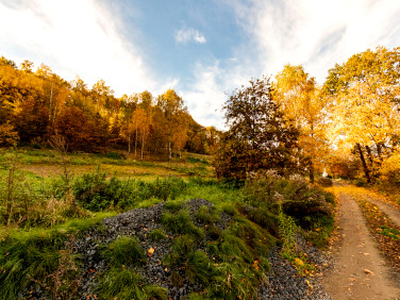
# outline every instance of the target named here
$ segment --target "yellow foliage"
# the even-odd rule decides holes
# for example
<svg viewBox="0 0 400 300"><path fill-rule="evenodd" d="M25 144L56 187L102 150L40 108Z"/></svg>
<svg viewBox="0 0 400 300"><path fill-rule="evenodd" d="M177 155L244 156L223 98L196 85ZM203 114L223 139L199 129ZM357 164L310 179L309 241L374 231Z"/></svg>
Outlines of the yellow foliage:
<svg viewBox="0 0 400 300"><path fill-rule="evenodd" d="M19 137L17 132L15 131L14 126L11 125L9 120L7 122L1 125L0 126L0 146L11 146L15 144L19 141Z"/></svg>
<svg viewBox="0 0 400 300"><path fill-rule="evenodd" d="M381 179L382 179L391 183L400 183L400 152L396 152L396 153L392 155L388 158L382 163L381 172Z"/></svg>

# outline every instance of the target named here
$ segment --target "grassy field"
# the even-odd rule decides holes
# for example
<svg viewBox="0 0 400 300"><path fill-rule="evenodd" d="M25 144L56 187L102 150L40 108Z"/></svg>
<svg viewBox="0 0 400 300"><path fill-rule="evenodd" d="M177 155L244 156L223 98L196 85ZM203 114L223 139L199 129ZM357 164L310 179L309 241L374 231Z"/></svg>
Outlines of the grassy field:
<svg viewBox="0 0 400 300"><path fill-rule="evenodd" d="M156 156L151 160L143 160L135 159L134 154L126 155L121 155L116 152L110 152L105 154L73 153L67 153L66 158L68 163L68 167L73 175L80 175L93 172L99 167L103 170L107 172L109 177L114 176L120 178L127 178L154 179L158 177L166 177L173 176L186 178L190 176L195 176L208 177L213 175L211 164L212 157L206 155L194 154L191 153L183 155L182 159L175 158L168 162L164 161L159 161ZM63 171L61 154L55 150L49 150L21 149L12 153L8 150L4 150L0 152L0 169L4 170L8 168L10 157L14 155L18 156L18 162L20 169L26 171L27 174L33 174L42 177L51 177L60 176Z"/></svg>

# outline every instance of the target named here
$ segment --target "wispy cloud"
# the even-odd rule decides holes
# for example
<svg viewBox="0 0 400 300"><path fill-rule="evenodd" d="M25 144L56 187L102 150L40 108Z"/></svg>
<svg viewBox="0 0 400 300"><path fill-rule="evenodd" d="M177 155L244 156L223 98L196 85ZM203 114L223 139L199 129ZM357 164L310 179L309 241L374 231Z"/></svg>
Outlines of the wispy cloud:
<svg viewBox="0 0 400 300"><path fill-rule="evenodd" d="M77 74L90 86L102 78L115 90L117 94L139 92L145 89L152 89L154 84L145 65L139 48L127 41L121 33L123 31L108 9L99 5L99 2L92 0L74 0L64 1L42 0L32 0L28 2L17 2L7 5L0 3L0 30L4 31L0 36L0 53L11 59L30 59L37 65L43 62L52 67L55 72L68 80L74 79ZM26 53L27 57L20 57Z"/></svg>
<svg viewBox="0 0 400 300"><path fill-rule="evenodd" d="M264 1L260 0L241 1L225 1L234 8L238 20L257 46L260 63L264 65L264 71L275 74L281 70L286 63L297 64L303 64L308 72L322 82L327 74L327 70L334 67L335 63L342 63L353 54L381 45L388 47L398 46L395 33L400 34L400 24L397 19L400 12L400 1L392 0L371 1L367 0L339 0L335 1L303 0Z"/></svg>
<svg viewBox="0 0 400 300"><path fill-rule="evenodd" d="M251 78L246 64L238 64L237 59L231 59L222 63L218 59L208 64L198 62L192 72L195 75L193 80L182 93L183 98L188 105L189 110L192 114L195 120L202 124L209 126L212 125L220 129L225 129L225 124L222 108L224 104L235 88L241 87L242 85L246 85Z"/></svg>
<svg viewBox="0 0 400 300"><path fill-rule="evenodd" d="M197 30L192 28L182 28L177 31L176 31L174 36L176 41L176 42L185 44L192 41L196 43L200 43L201 44L206 43L206 39L204 35Z"/></svg>

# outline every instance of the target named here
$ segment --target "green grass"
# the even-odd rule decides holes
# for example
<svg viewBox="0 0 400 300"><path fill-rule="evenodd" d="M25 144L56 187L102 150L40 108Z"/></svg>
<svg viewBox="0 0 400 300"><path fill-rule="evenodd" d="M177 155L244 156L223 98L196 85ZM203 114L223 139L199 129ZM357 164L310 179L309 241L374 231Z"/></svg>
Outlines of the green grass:
<svg viewBox="0 0 400 300"><path fill-rule="evenodd" d="M103 250L103 256L109 260L111 266L116 268L124 266L140 266L144 264L146 257L145 252L137 239L131 237L125 236L121 236L108 246L104 252Z"/></svg>
<svg viewBox="0 0 400 300"><path fill-rule="evenodd" d="M400 238L400 231L386 226L381 226L380 229L381 229L378 233L387 237L389 237L395 240L399 240Z"/></svg>
<svg viewBox="0 0 400 300"><path fill-rule="evenodd" d="M72 170L85 170L89 167L102 166L95 172L74 176L71 184L73 192L79 205L79 214L72 217L68 214L67 188L62 177L40 175L35 168L42 166L60 168L60 154L51 150L18 150L21 165L31 167L19 170L20 193L30 198L29 223L0 227L0 298L11 299L17 298L18 290L25 288L31 283L28 274L37 281L56 290L50 276L65 265L66 246L71 236L79 237L80 233L94 226L99 226L100 220L134 208L150 207L157 203L164 202L164 211L161 217L161 227L150 232L149 239L156 242L166 239L166 235L172 234L172 250L163 258L162 263L171 270L170 282L179 287L187 280L204 284L199 294L192 293L188 299L205 298L216 299L256 299L260 282L270 267L266 258L270 249L283 241L281 225L278 216L276 194L282 200L283 214L289 214L302 229L302 233L316 245L323 246L333 227L333 218L329 211L334 202L332 195L320 189L308 189L300 182L269 178L263 181L242 183L234 182L222 182L206 177L186 177L192 174L207 176L209 162L207 157L189 156L181 161L163 162L138 161L130 158L125 159L116 152L101 154L67 154ZM131 237L123 236L104 246L102 253L109 263L109 268L98 277L98 295L105 299L148 299L152 297L159 299L167 299L168 291L155 285L148 285L140 275L141 269L146 259L145 252L137 240ZM186 200L196 198L206 199L215 205L211 207L202 206L190 217ZM0 186L4 190L8 167L9 152L1 151L0 156ZM80 276L71 269L63 275L71 287L69 291L73 294L73 281ZM231 219L224 231L219 228L222 212L230 215ZM123 179L133 169L149 175ZM182 177L161 177L169 173L178 174ZM57 291L57 294L68 291L66 286ZM116 176L110 177L109 170L116 170ZM38 218L35 212L40 212L42 217Z"/></svg>
<svg viewBox="0 0 400 300"><path fill-rule="evenodd" d="M18 292L26 288L32 282L31 278L50 288L53 293L56 286L55 278L49 275L62 271L66 284L59 289L58 292L67 291L72 282L79 276L79 271L75 271L63 265L62 257L69 251L72 256L72 249L68 249L68 241L79 236L80 233L100 224L100 221L106 217L112 216L114 214L109 212L92 216L92 218L70 220L63 224L50 229L36 228L25 230L15 228L11 230L6 228L1 228L0 255L0 293L2 299L18 299Z"/></svg>
<svg viewBox="0 0 400 300"><path fill-rule="evenodd" d="M150 240L155 241L157 242L162 240L167 239L167 237L163 231L163 229L159 228L157 229L155 229L150 232L148 237L149 237Z"/></svg>
<svg viewBox="0 0 400 300"><path fill-rule="evenodd" d="M121 268L116 268L114 267L100 275L98 289L99 296L103 299L136 299L140 300L155 299L167 299L168 293L167 289L154 285L146 285L142 277L133 269Z"/></svg>
<svg viewBox="0 0 400 300"><path fill-rule="evenodd" d="M200 239L204 237L204 231L200 228L196 227L193 223L189 214L187 210L181 210L176 214L172 214L168 212L163 213L162 218L161 216L161 221L163 225L166 230L175 234L189 234L195 237Z"/></svg>

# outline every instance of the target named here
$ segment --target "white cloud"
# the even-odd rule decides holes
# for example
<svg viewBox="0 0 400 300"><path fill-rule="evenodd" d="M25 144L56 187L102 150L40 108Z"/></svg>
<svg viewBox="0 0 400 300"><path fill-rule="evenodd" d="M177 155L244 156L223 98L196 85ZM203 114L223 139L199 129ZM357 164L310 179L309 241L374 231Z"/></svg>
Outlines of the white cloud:
<svg viewBox="0 0 400 300"><path fill-rule="evenodd" d="M102 79L115 90L117 96L123 93L141 92L145 89L152 89L154 82L150 79L139 50L122 36L120 26L110 12L93 0L71 0L65 1L43 0L30 0L32 1L6 6L0 2L0 50L2 55L19 63L24 59L32 60L37 67L41 62L47 64L58 74L67 80L73 80L77 74L91 87L97 80Z"/></svg>
<svg viewBox="0 0 400 300"><path fill-rule="evenodd" d="M234 89L246 84L251 79L246 71L247 65L235 65L236 59L231 59L228 66L221 67L219 61L215 61L207 65L201 63L197 63L193 71L194 76L194 80L182 94L183 99L187 104L190 112L195 120L206 127L212 125L221 130L226 129L222 108L227 99Z"/></svg>
<svg viewBox="0 0 400 300"><path fill-rule="evenodd" d="M185 44L191 41L194 41L195 43L199 43L201 44L206 43L206 39L204 35L197 30L192 28L182 28L176 32L174 36L176 41L176 42Z"/></svg>
<svg viewBox="0 0 400 300"><path fill-rule="evenodd" d="M215 62L215 64L210 66L205 66L199 63L196 66L193 72L195 75L195 79L188 89L182 93L183 98L187 104L190 112L195 120L201 124L206 126L213 125L220 129L223 129L223 123L221 115L221 109L226 97L220 83L220 78L222 74L222 70L218 67L218 62Z"/></svg>
<svg viewBox="0 0 400 300"><path fill-rule="evenodd" d="M327 74L327 70L334 67L335 63L342 63L352 55L380 45L391 47L397 46L400 29L398 18L400 11L400 0L383 0L379 1L363 0L340 0L332 1L310 0L295 0L273 1L252 0L247 3L239 2L225 2L234 7L238 20L257 46L260 61L266 72L275 74L281 70L286 63L297 64L302 64L311 75L316 76L318 81L322 84Z"/></svg>

